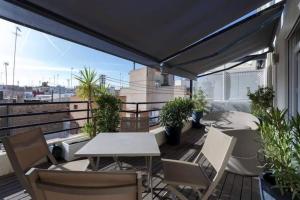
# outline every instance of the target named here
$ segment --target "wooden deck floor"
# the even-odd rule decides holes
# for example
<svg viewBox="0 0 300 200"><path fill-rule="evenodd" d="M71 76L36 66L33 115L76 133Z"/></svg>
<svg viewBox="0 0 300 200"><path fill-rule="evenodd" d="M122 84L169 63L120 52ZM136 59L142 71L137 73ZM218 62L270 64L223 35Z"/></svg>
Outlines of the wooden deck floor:
<svg viewBox="0 0 300 200"><path fill-rule="evenodd" d="M215 199L230 200L256 200L260 199L259 192L258 179L255 177L250 177L242 176L226 172L223 177L213 195L210 199L215 200ZM170 146L166 144L160 147L163 158L177 159L181 160L192 161L200 150L204 140L203 135L203 131L192 129L182 138L182 144L178 146ZM15 176L13 175L4 177L0 177L0 199L9 200L25 200L30 199L30 196L25 192ZM160 158L155 158L153 161L153 167L154 179L153 177L154 195L154 199L170 199L170 195L167 192L165 185L162 181L163 174L161 166ZM101 159L101 168L108 170L115 168L116 166L111 159ZM181 188L182 192L186 195L189 200L197 199L197 196L195 192L189 188ZM144 163L144 159L136 159L128 158L123 160L126 164L138 166ZM215 174L207 162L203 160L200 162L209 177L213 177ZM143 198L148 200L151 196L147 193L143 193Z"/></svg>

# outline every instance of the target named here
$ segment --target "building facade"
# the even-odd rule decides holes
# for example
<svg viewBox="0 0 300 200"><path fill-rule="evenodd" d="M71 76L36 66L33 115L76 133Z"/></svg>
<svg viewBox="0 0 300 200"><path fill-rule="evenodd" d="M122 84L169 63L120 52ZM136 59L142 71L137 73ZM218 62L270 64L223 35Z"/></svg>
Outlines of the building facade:
<svg viewBox="0 0 300 200"><path fill-rule="evenodd" d="M120 94L118 95L125 97L126 102L163 102L168 101L176 97L188 97L188 90L185 85L175 85L175 79L174 75L167 74L163 74L158 70L146 67L141 67L143 68L136 69L129 72L129 87L125 87L120 89ZM139 110L146 110L150 109L161 108L163 104L144 104L139 106ZM134 110L136 109L135 105L126 105L126 110Z"/></svg>
<svg viewBox="0 0 300 200"><path fill-rule="evenodd" d="M275 48L273 53L269 53L267 61L269 69L271 75L269 83L269 85L273 87L276 93L274 103L277 106L282 109L287 109L290 116L300 112L300 86L300 40L300 0L295 0L293 1L286 1L286 3L284 11L277 29L276 36L274 43Z"/></svg>

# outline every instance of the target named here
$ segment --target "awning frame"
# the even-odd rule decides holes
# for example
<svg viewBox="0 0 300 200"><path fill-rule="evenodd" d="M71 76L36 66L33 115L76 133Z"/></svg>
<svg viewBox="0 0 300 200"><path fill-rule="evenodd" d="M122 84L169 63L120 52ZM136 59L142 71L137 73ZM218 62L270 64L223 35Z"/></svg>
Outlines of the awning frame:
<svg viewBox="0 0 300 200"><path fill-rule="evenodd" d="M168 61L172 60L173 59L183 53L192 49L197 46L222 34L230 30L251 20L262 15L263 15L271 10L275 9L284 5L285 1L281 1L281 2L275 4L269 7L250 16L244 19L225 28L215 32L203 38L188 46L169 56L161 60L160 62L162 65ZM275 35L275 34L276 33L272 34Z"/></svg>

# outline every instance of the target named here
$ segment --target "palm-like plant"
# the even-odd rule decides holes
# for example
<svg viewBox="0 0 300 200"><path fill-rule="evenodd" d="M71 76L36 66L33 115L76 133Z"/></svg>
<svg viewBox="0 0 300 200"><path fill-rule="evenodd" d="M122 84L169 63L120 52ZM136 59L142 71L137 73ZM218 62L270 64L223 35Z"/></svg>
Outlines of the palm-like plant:
<svg viewBox="0 0 300 200"><path fill-rule="evenodd" d="M97 74L95 71L85 67L83 70L80 70L79 75L74 75L75 79L79 81L79 85L76 91L77 95L82 98L86 100L88 100L88 105L90 111L91 109L91 115L92 121L94 125L95 126L93 114L93 107L92 102L95 98L95 96L97 92L97 82L99 78L98 79ZM96 128L94 128L94 137L96 133Z"/></svg>

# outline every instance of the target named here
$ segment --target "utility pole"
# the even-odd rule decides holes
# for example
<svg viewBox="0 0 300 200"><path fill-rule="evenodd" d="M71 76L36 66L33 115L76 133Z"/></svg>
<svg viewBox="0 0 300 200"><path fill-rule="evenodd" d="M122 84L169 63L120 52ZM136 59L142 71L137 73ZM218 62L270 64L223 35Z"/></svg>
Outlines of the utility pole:
<svg viewBox="0 0 300 200"><path fill-rule="evenodd" d="M17 33L19 32L17 31L21 32L21 29L20 28L16 26L16 29L14 33L15 35L14 51L14 55L13 66L13 79L12 94L12 98L14 95L14 82L15 80L14 81L15 77L15 67L16 55L17 41L17 37L21 35Z"/></svg>
<svg viewBox="0 0 300 200"><path fill-rule="evenodd" d="M74 68L72 67L71 66L71 71L70 84L70 88L72 88L72 80L73 76L72 72Z"/></svg>
<svg viewBox="0 0 300 200"><path fill-rule="evenodd" d="M5 80L6 82L5 81L6 87L7 89L7 66L10 64L8 62L4 62L5 72L5 78L6 76Z"/></svg>

